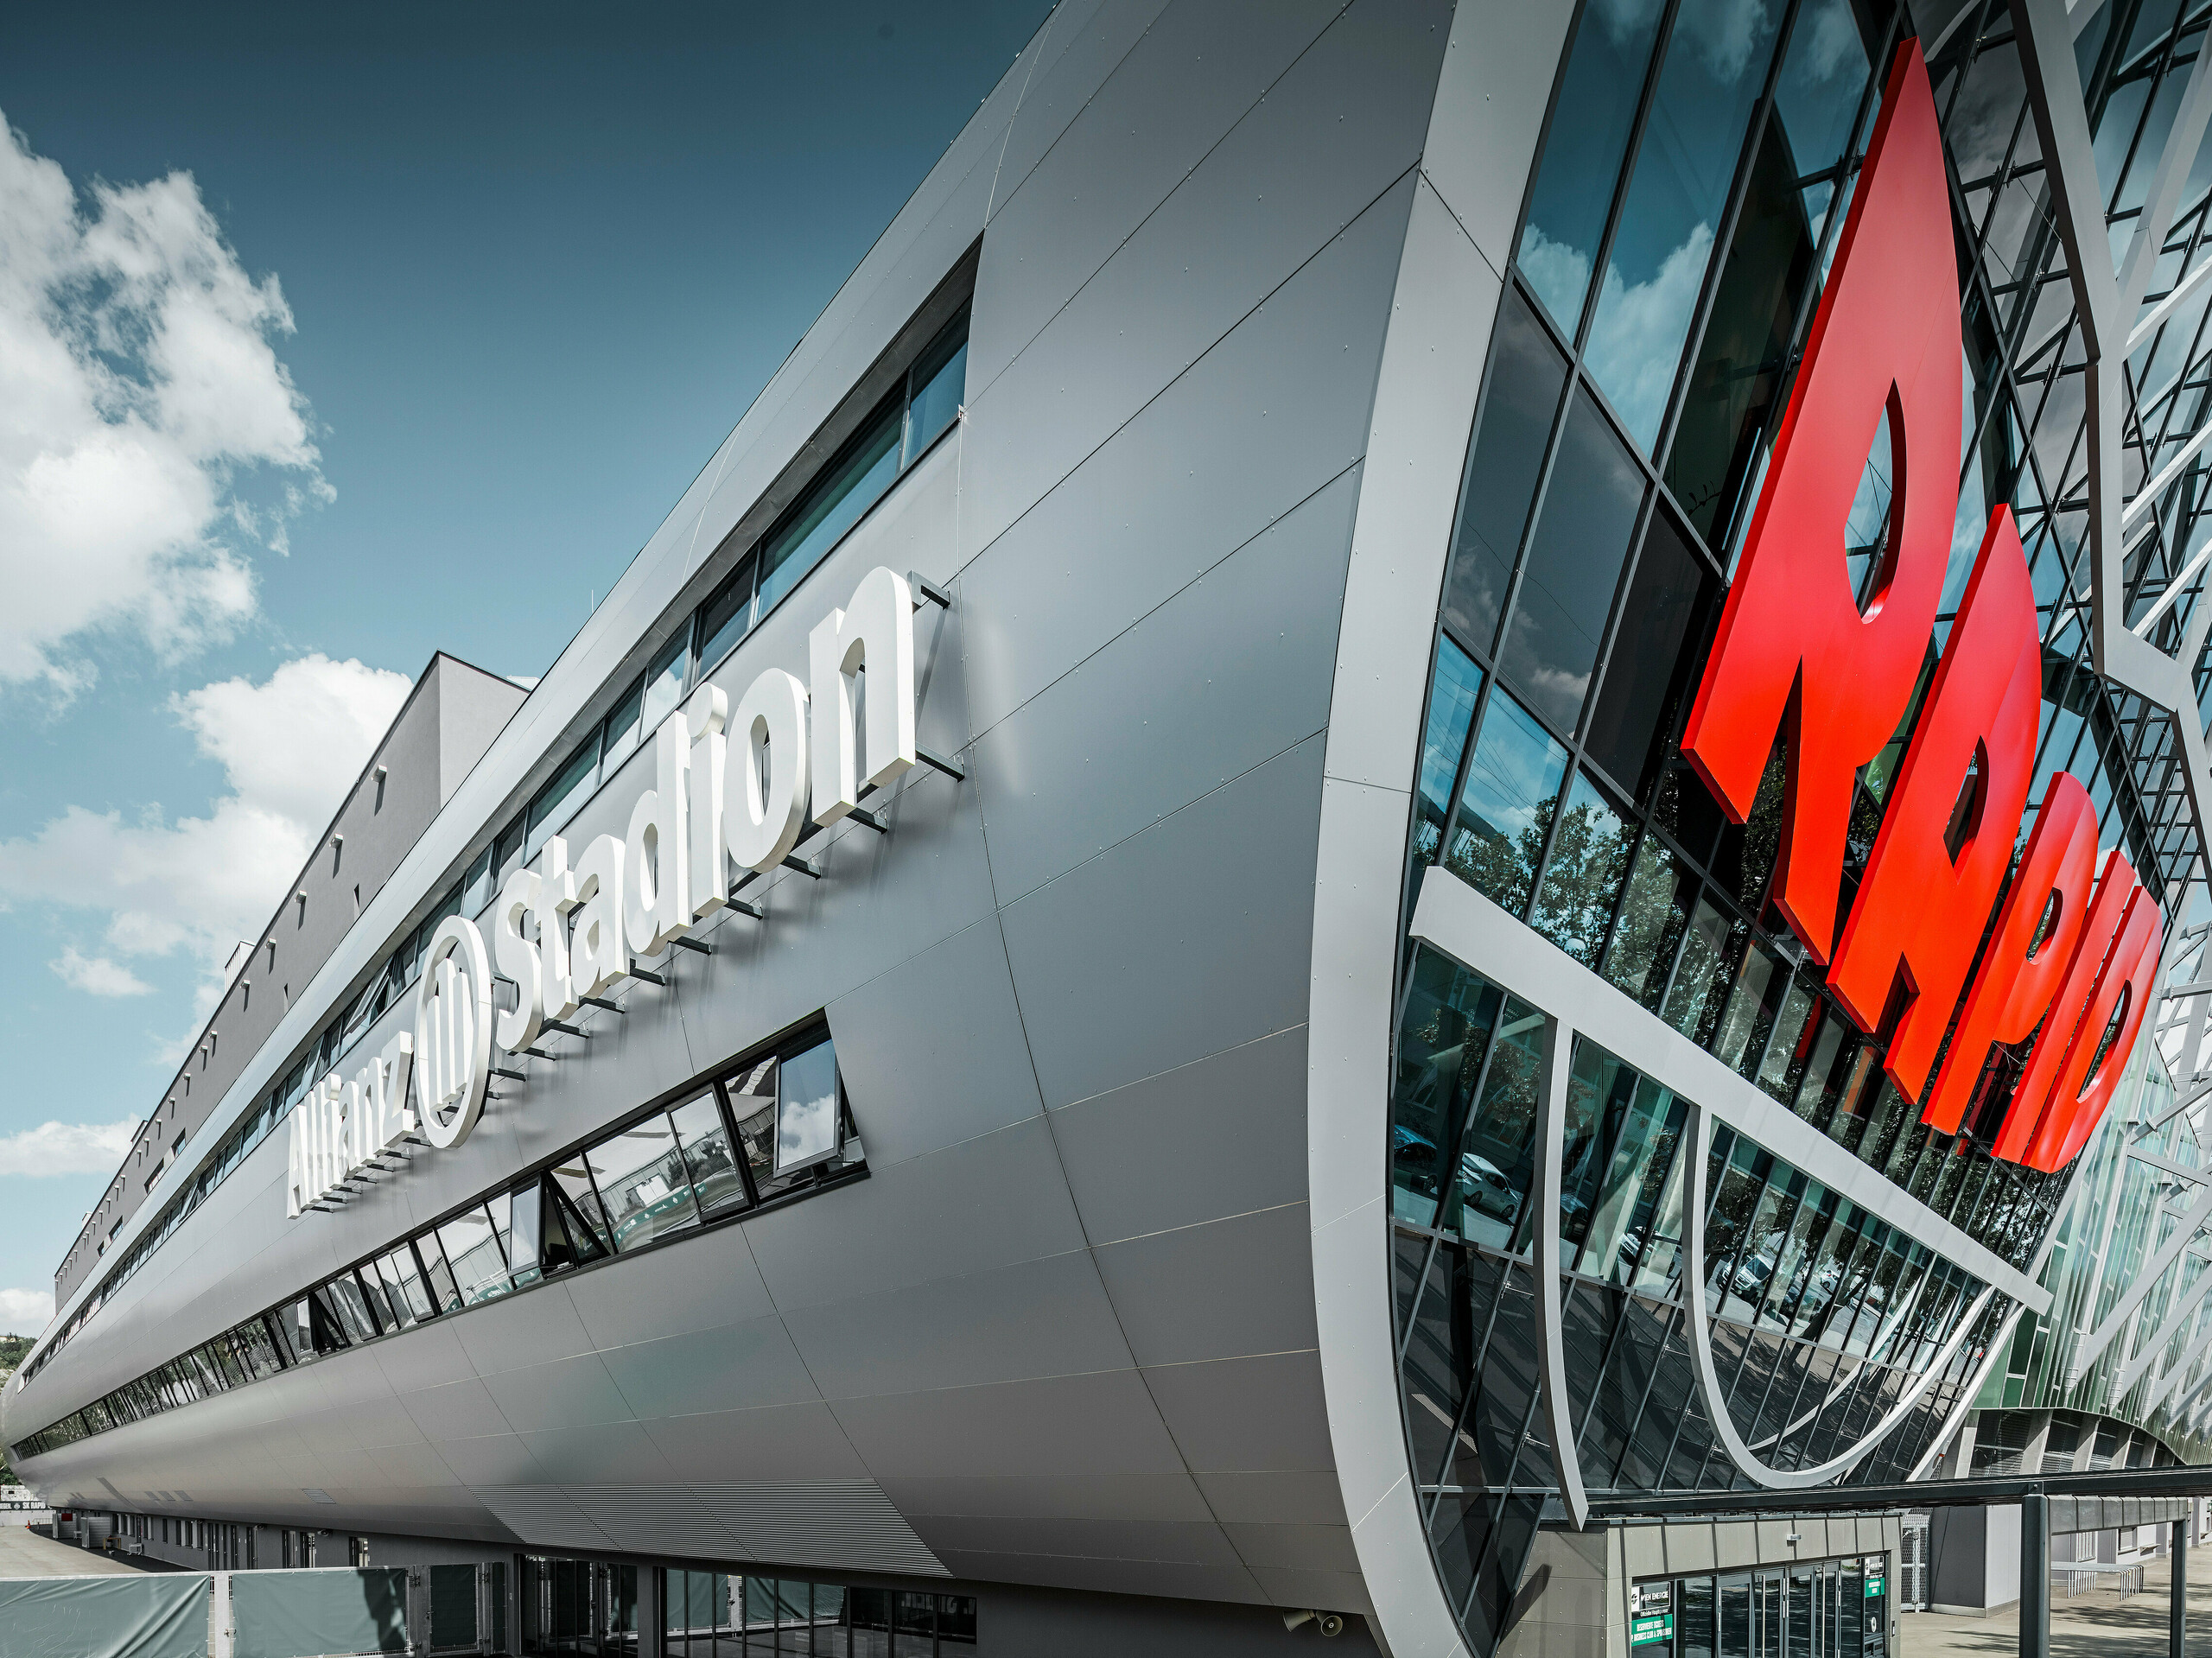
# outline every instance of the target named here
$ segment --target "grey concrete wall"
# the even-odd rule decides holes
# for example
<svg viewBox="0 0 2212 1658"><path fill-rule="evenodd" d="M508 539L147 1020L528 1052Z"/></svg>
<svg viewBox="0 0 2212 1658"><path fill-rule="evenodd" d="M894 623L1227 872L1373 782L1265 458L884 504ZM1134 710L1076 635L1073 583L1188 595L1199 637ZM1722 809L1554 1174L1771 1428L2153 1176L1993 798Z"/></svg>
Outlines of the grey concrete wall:
<svg viewBox="0 0 2212 1658"><path fill-rule="evenodd" d="M438 682L438 806L443 806L512 717L526 694L522 688L504 678L448 657L441 657Z"/></svg>
<svg viewBox="0 0 2212 1658"><path fill-rule="evenodd" d="M1929 1511L1928 1595L1930 1610L1942 1612L1978 1612L2018 1599L2018 1510L2016 1504L2006 1510L2011 1518L2010 1536L2013 1561L2007 1594L1995 1578L1995 1548L2002 1540L1993 1535L1991 1519L1999 1511L1983 1507L1937 1509Z"/></svg>
<svg viewBox="0 0 2212 1658"><path fill-rule="evenodd" d="M965 421L751 638L718 677L734 694L767 665L804 670L805 632L876 563L945 581L956 607L917 617L923 742L967 756L966 783L919 772L899 788L887 837L849 824L821 838L825 880L772 882L767 924L730 915L662 988L632 981L578 1056L499 1102L474 1138L333 1217L283 1219L283 1140L266 1144L8 1411L18 1434L394 1238L791 1024L826 1009L869 1155L868 1182L563 1280L30 1461L30 1478L105 1503L181 1491L200 1516L685 1554L671 1521L734 1488L825 1514L835 1481L869 1485L950 1579L1357 1611L1368 1605L1339 1490L1317 1349L1306 1202L1306 1037L1321 772L1349 549L1381 359L1450 12L1443 3L1071 3L1040 34L572 649L497 739L391 883L395 906L500 823L564 734L620 689L639 641L718 571L710 553L981 232ZM634 759L571 826L571 842L623 829L643 773ZM350 945L315 986L334 1001ZM880 1564L856 1540L844 1566Z"/></svg>

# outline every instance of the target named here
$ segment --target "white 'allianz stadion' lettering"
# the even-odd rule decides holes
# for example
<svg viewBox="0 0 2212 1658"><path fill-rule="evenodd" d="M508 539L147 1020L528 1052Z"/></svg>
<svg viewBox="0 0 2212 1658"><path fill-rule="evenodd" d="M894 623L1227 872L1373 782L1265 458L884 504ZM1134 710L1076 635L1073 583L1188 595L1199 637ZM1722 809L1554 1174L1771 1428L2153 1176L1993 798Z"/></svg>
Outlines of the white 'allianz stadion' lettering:
<svg viewBox="0 0 2212 1658"><path fill-rule="evenodd" d="M518 988L513 1008L494 1007L493 962L473 920L449 916L433 933L416 989L415 1022L349 1075L326 1074L292 1115L287 1214L334 1208L421 1146L446 1148L463 1142L480 1116L492 1070L493 1043L512 1054L531 1047L550 1020L565 1021L629 975L632 956L654 956L734 899L730 868L762 876L781 865L811 823L828 826L857 810L861 793L892 782L918 762L912 583L881 566L863 576L846 608L831 611L810 633L810 683L773 667L753 680L732 712L720 687L703 686L652 734L652 781L633 804L625 836L598 835L571 862L566 841L550 837L535 869L517 869L502 886L492 915L497 974Z"/></svg>

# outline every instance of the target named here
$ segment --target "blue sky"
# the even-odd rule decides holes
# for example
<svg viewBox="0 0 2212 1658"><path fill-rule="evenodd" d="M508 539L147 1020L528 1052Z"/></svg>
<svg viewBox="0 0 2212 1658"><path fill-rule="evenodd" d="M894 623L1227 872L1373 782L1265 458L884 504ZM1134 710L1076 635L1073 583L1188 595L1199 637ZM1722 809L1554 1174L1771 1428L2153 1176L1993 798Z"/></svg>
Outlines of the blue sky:
<svg viewBox="0 0 2212 1658"><path fill-rule="evenodd" d="M1043 19L1044 0L917 7L859 0L836 7L308 9L13 8L0 29L0 1329L35 1329L54 1266L199 1020L229 939L257 929L415 673L441 647L509 676L542 673Z"/></svg>

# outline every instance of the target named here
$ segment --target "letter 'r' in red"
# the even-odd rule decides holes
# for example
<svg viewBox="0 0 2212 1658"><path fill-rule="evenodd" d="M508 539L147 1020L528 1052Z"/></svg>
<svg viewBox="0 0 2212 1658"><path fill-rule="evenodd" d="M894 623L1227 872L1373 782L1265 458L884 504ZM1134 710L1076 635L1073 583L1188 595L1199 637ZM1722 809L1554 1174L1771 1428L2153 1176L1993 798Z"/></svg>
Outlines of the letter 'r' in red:
<svg viewBox="0 0 2212 1658"><path fill-rule="evenodd" d="M1735 822L1747 818L1778 731L1788 736L1787 797L1774 896L1794 929L1823 966L1833 953L1844 847L1857 771L1886 744L1904 712L1923 659L1938 603L1955 511L1961 431L1961 331L1956 305L1957 268L1940 130L1918 43L1904 41L1892 62L1875 133L1809 337L1806 360L1777 438L1770 472L1682 740L1681 750ZM1863 607L1852 589L1840 537L1885 411L1890 419L1894 481L1890 535Z"/></svg>

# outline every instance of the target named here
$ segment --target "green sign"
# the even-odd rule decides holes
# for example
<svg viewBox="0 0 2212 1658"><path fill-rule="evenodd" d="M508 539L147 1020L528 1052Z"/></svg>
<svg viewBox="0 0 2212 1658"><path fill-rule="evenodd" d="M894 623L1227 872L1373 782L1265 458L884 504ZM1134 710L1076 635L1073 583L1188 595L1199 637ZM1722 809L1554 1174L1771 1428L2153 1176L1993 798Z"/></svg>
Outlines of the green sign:
<svg viewBox="0 0 2212 1658"><path fill-rule="evenodd" d="M1637 1618L1631 1621L1630 1644L1635 1645L1662 1641L1671 1641L1674 1632L1674 1619L1671 1613Z"/></svg>
<svg viewBox="0 0 2212 1658"><path fill-rule="evenodd" d="M1865 1598L1880 1598L1885 1592L1885 1579L1878 1576L1868 1577L1865 1581L1864 1594Z"/></svg>

